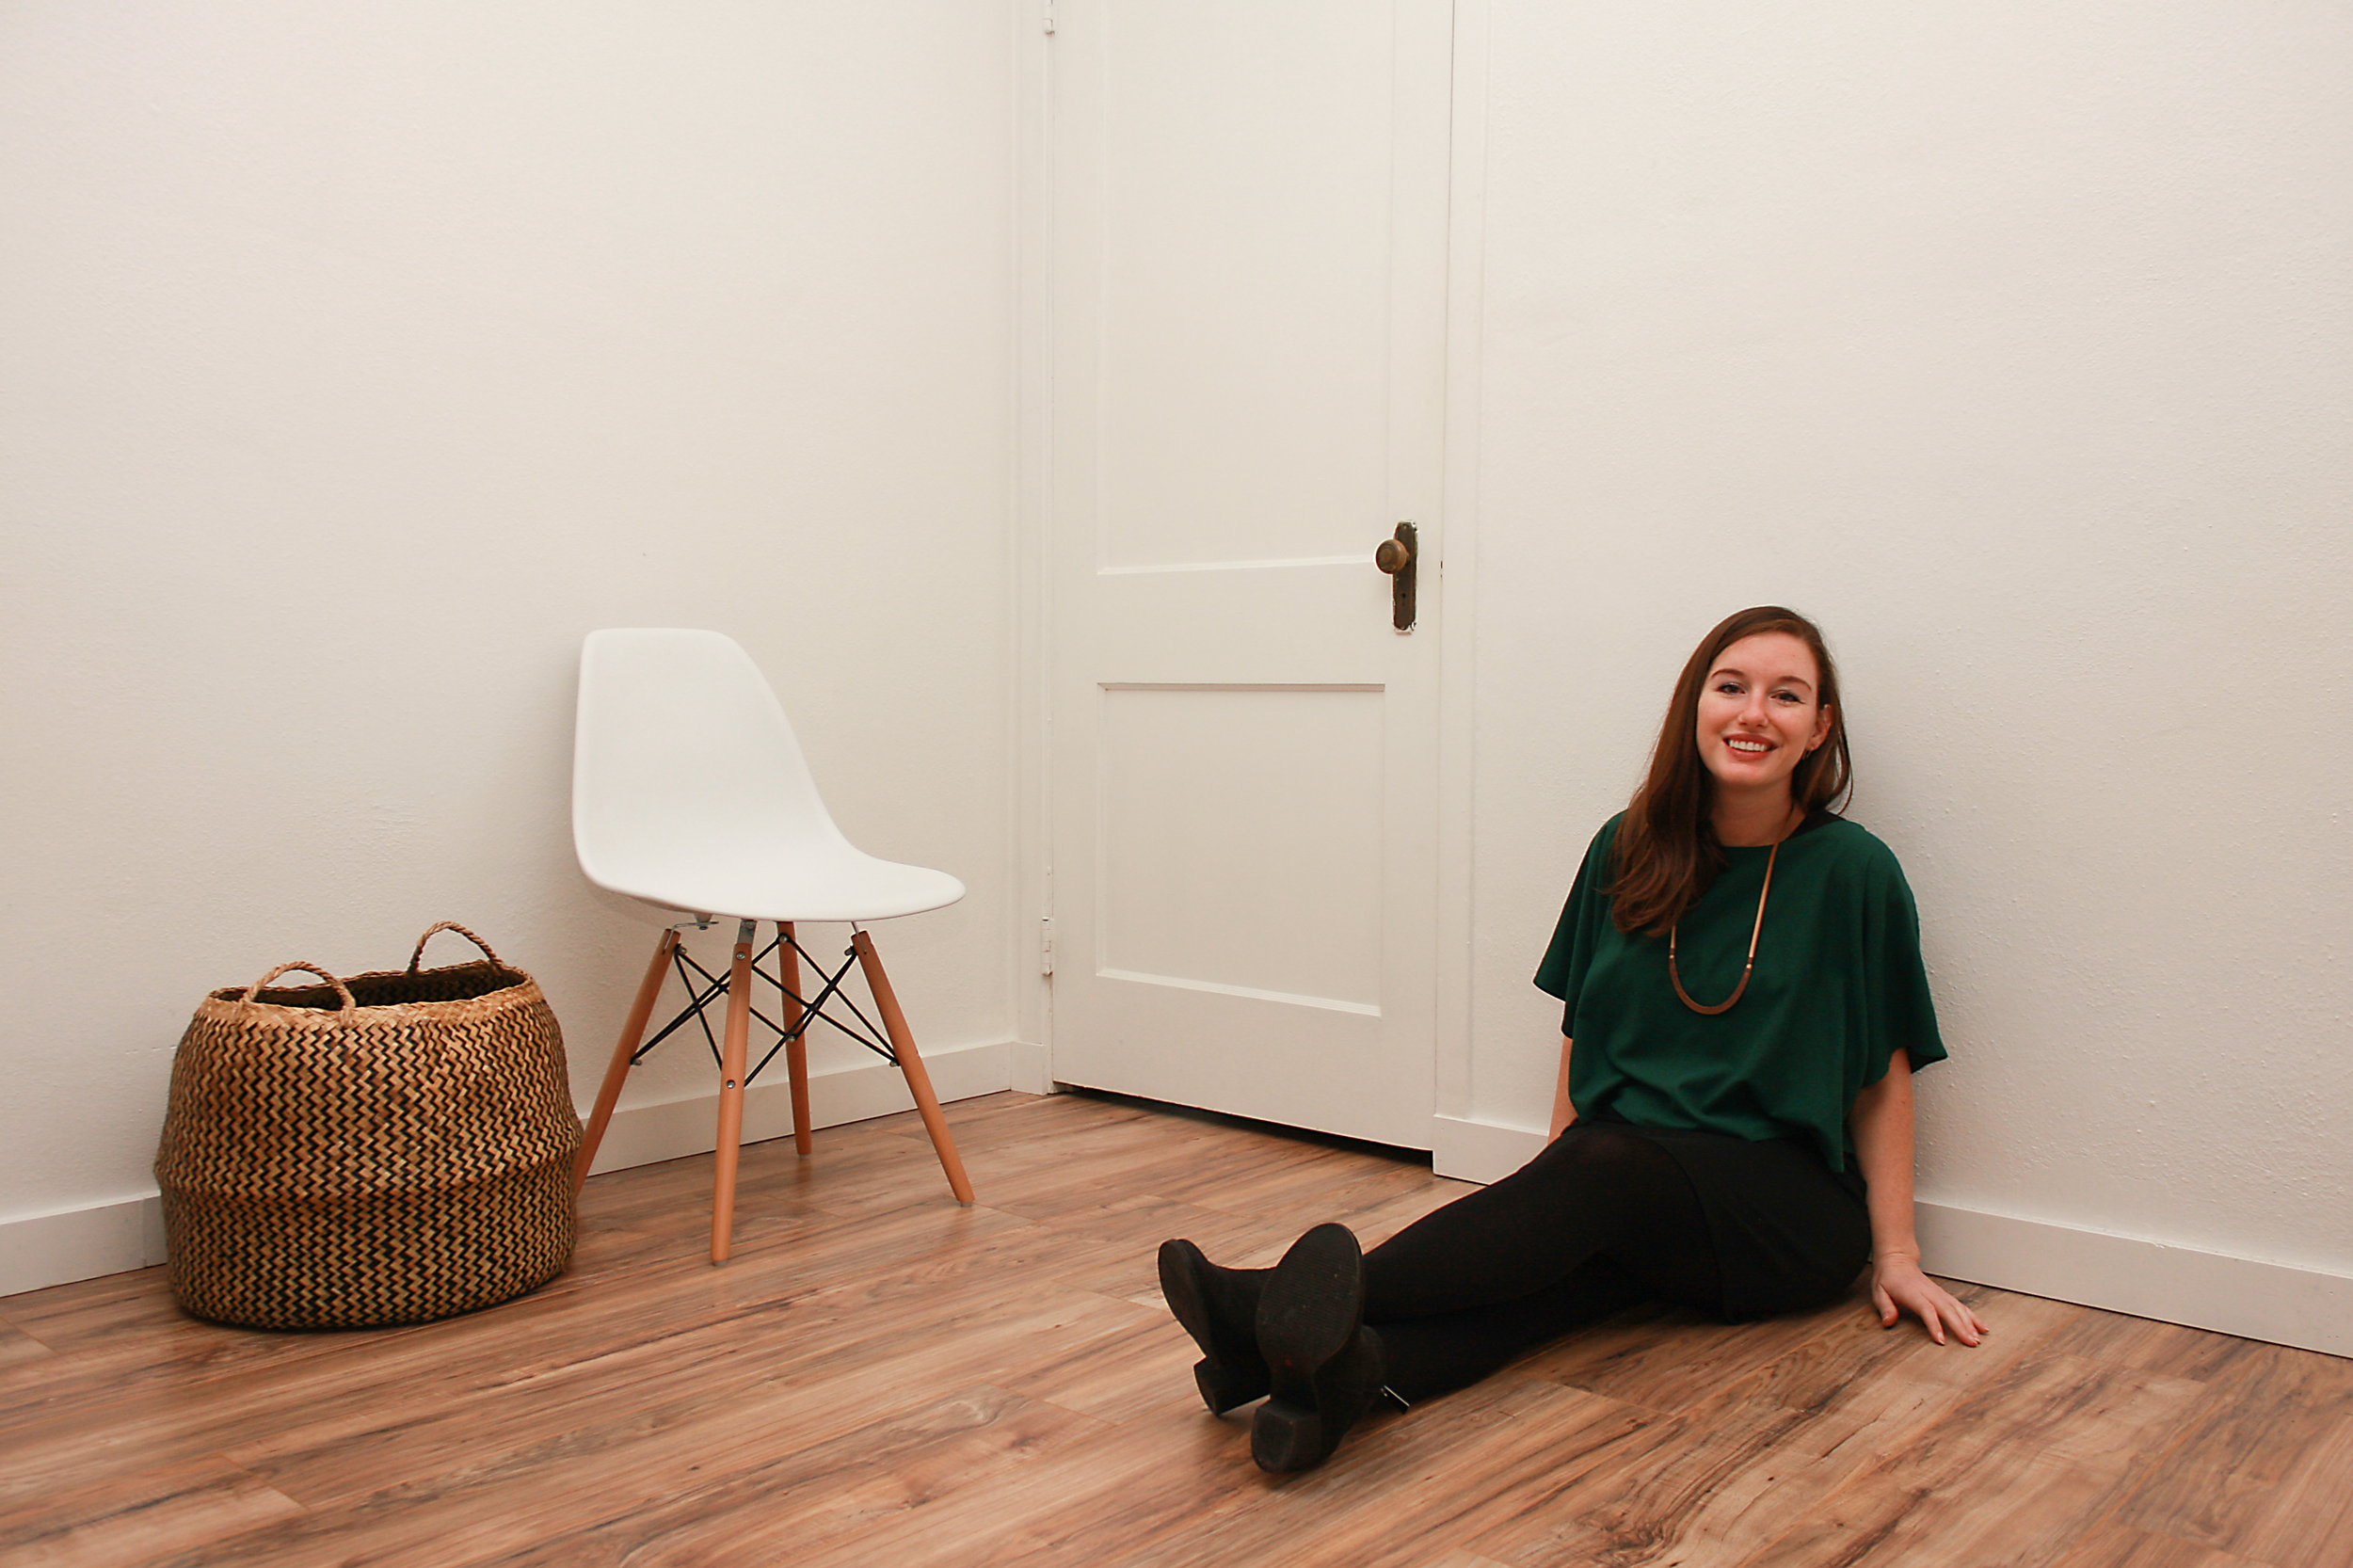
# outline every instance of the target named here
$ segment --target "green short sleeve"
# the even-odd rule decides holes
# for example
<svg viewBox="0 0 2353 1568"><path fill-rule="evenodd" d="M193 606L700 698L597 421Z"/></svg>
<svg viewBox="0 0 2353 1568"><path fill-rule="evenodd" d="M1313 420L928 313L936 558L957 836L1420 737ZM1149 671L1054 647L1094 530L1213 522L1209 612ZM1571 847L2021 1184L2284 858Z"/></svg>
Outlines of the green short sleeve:
<svg viewBox="0 0 2353 1568"><path fill-rule="evenodd" d="M1900 867L1892 854L1879 856L1863 910L1869 1024L1865 1033L1869 1054L1864 1064L1863 1084L1875 1083L1885 1075L1894 1050L1903 1048L1913 1069L1948 1059L1941 1036L1920 945L1920 926L1914 899Z"/></svg>
<svg viewBox="0 0 2353 1568"><path fill-rule="evenodd" d="M1609 894L1609 860L1621 815L1610 818L1590 842L1534 980L1535 986L1564 1002L1563 1033L1572 1033L1567 1022L1576 1015L1577 1002L1595 952L1599 925L1608 925L1611 919Z"/></svg>

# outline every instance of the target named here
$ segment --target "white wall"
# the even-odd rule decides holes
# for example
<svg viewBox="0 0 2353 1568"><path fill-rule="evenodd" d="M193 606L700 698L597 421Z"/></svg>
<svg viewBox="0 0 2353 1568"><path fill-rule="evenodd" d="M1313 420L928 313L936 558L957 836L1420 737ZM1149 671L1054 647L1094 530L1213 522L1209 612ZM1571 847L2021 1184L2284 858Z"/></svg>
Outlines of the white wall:
<svg viewBox="0 0 2353 1568"><path fill-rule="evenodd" d="M2353 1273L2353 895L2345 781L2353 775L2353 621L2351 210L2343 151L2353 144L2353 13L2330 0L1776 5L1689 0L1648 8L1491 0L1479 474L1472 1119L1541 1126L1559 1016L1528 982L1587 835L1631 791L1679 661L1716 617L1744 604L1787 601L1820 616L1845 664L1860 782L1851 813L1896 846L1917 890L1952 1062L1923 1075L1923 1196L1939 1205L2342 1275Z"/></svg>
<svg viewBox="0 0 2353 1568"><path fill-rule="evenodd" d="M603 624L705 624L743 638L778 684L845 829L874 852L950 868L972 888L965 904L883 933L914 1027L934 1051L1011 1038L1014 34L1005 9L952 0L332 5L14 3L0 11L0 435L7 899L0 920L0 1221L136 1198L149 1176L173 1044L200 993L301 955L345 970L399 965L416 931L443 916L474 924L546 984L590 1090L655 925L584 886L569 857L567 806L571 684L579 635ZM681 1045L640 1075L638 1102L708 1091L711 1071Z"/></svg>
<svg viewBox="0 0 2353 1568"><path fill-rule="evenodd" d="M916 1024L935 1051L1012 1038L1027 945L1016 647L1036 602L1012 570L1016 428L1015 97L1030 8L924 2L351 8L19 2L0 11L0 588L8 904L0 928L0 1217L95 1212L144 1192L172 1043L198 994L298 953L349 969L398 962L413 931L445 914L476 922L546 983L591 1077L651 928L578 883L562 821L573 646L596 624L704 623L742 635L778 680L853 836L965 876L971 899L888 934ZM2329 2L1600 7L1462 0L1476 35L1481 327L1464 349L1479 512L1466 701L1473 951L1468 1061L1444 1108L1470 1127L1540 1126L1556 1017L1526 982L1586 834L1628 791L1676 662L1722 610L1783 599L1821 615L1847 662L1863 785L1853 810L1901 853L1920 894L1954 1062L1923 1077L1929 1212L2043 1223L1988 1244L2117 1232L2313 1281L2353 1273L2346 774L2348 408L2346 15ZM701 1093L706 1069L681 1051L639 1080L641 1103Z"/></svg>

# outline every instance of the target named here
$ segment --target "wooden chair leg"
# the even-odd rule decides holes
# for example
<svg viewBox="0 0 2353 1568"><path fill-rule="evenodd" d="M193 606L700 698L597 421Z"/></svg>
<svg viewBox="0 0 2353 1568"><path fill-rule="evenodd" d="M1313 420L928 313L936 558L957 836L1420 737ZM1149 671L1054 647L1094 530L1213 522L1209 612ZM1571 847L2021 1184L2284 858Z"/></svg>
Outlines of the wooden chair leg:
<svg viewBox="0 0 2353 1568"><path fill-rule="evenodd" d="M588 1175L631 1066L632 1058L642 1040L669 967L671 955L679 940L677 930L665 927L632 1003L588 1122L576 1161L573 1184L575 1197Z"/></svg>
<svg viewBox="0 0 2353 1568"><path fill-rule="evenodd" d="M795 1147L798 1157L807 1158L812 1153L812 1133L806 1037L792 1032L785 1052L791 1090ZM795 999L800 989L800 972L797 952L792 944L794 926L789 921L779 924L779 974L784 987L783 1018L788 1032L800 1029L804 1009Z"/></svg>
<svg viewBox="0 0 2353 1568"><path fill-rule="evenodd" d="M901 1008L869 935L861 929L854 934L852 942L900 1065L957 1201L968 1206L975 1202L973 1192Z"/></svg>
<svg viewBox="0 0 2353 1568"><path fill-rule="evenodd" d="M711 1254L713 1265L726 1262L731 1255L731 1237L742 1136L744 1094L751 1005L753 921L739 922L739 936L733 951L722 1064L722 1080L718 1117Z"/></svg>

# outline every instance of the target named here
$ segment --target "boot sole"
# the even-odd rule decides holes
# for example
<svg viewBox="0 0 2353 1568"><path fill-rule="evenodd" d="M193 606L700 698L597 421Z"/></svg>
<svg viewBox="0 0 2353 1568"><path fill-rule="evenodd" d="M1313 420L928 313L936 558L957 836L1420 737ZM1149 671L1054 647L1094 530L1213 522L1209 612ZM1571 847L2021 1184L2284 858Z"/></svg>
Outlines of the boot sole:
<svg viewBox="0 0 2353 1568"><path fill-rule="evenodd" d="M1268 1282L1258 1315L1258 1345L1267 1364L1272 1396L1253 1422L1253 1457L1262 1468L1276 1471L1305 1469L1321 1463L1337 1444L1327 1441L1322 1409L1329 1399L1345 1396L1325 1371L1350 1343L1359 1327L1363 1303L1362 1257L1354 1235L1337 1224L1313 1228L1293 1244Z"/></svg>
<svg viewBox="0 0 2353 1568"><path fill-rule="evenodd" d="M1315 1226L1294 1243L1270 1278L1261 1298L1257 1322L1258 1348L1269 1367L1271 1388L1275 1397L1295 1407L1313 1407L1315 1374L1345 1347L1361 1320L1363 1292L1361 1256L1354 1235L1336 1223Z"/></svg>

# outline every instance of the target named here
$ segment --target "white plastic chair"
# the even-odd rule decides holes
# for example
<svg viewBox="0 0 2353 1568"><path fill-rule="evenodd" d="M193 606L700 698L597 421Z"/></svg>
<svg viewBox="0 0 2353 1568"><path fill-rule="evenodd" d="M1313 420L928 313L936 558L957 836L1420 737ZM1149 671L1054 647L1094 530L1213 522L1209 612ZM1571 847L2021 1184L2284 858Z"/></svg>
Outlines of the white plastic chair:
<svg viewBox="0 0 2353 1568"><path fill-rule="evenodd" d="M853 847L827 813L782 707L746 651L729 637L709 631L614 629L592 632L583 644L572 790L574 842L583 872L596 885L688 918L664 926L607 1071L577 1160L575 1189L584 1180L631 1066L691 1019L710 1037L704 1008L727 998L721 1080L712 1244L714 1264L729 1257L744 1088L780 1048L786 1055L798 1154L811 1153L805 1032L821 1017L901 1068L958 1202L971 1204L973 1192L903 1014L864 922L921 913L960 900L964 885L940 871L876 859ZM719 917L739 922L730 968L724 979L703 968L680 944L680 930ZM854 936L838 970L830 973L795 940L799 921L852 922ZM644 1039L659 994L673 969L686 985L690 1001L650 1042ZM840 988L852 966L860 968L881 1020L879 1032ZM747 1072L749 1027L757 1016L779 1041ZM755 977L775 986L782 1021L769 1019L755 1002ZM824 981L813 995L803 995L800 966L806 956ZM776 922L777 940L755 952L758 921ZM777 959L774 976L759 966L772 952Z"/></svg>

